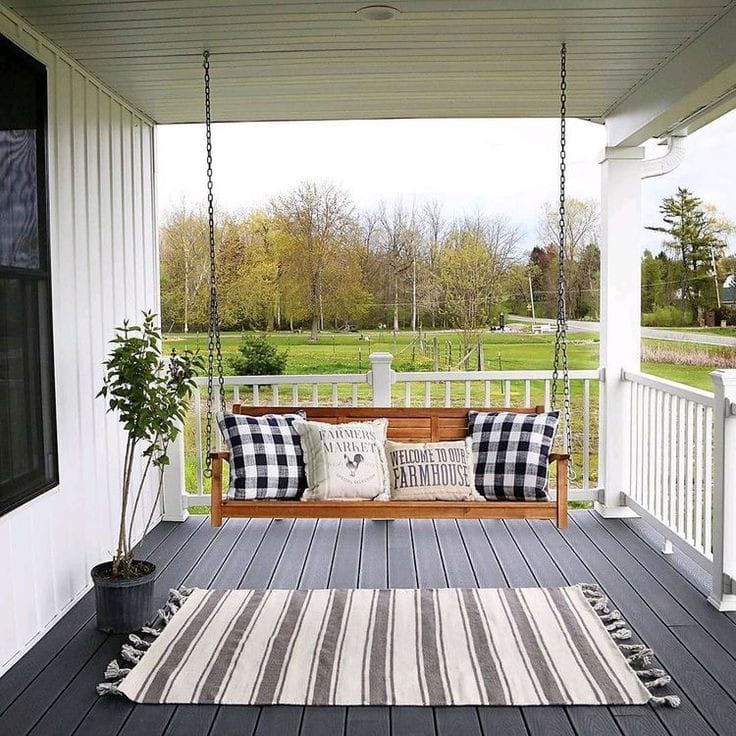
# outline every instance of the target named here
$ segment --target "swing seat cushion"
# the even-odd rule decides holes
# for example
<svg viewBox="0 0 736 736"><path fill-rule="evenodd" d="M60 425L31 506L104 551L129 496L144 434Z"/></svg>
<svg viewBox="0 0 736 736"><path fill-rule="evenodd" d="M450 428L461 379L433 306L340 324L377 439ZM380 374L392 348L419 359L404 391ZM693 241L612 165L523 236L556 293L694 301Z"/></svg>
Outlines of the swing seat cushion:
<svg viewBox="0 0 736 736"><path fill-rule="evenodd" d="M559 417L558 411L535 414L520 414L508 412L491 413L470 411L468 415L468 431L471 438L475 464L475 485L479 493L489 500L548 501L547 493L549 457Z"/></svg>
<svg viewBox="0 0 736 736"><path fill-rule="evenodd" d="M294 499L300 497L306 488L306 480L300 439L294 428L294 421L303 418L303 414L269 414L257 417L248 415L219 412L216 420L230 451L230 486L227 498L234 500Z"/></svg>

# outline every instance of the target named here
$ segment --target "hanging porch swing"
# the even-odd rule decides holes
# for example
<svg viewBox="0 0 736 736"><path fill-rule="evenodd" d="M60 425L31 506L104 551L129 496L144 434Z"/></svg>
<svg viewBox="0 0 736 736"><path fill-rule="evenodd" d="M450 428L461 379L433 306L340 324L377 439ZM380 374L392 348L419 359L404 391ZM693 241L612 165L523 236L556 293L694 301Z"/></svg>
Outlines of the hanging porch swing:
<svg viewBox="0 0 736 736"><path fill-rule="evenodd" d="M398 519L402 518L551 519L561 528L567 527L568 479L571 474L570 455L572 441L567 336L565 264L566 254L566 100L567 95L566 46L563 42L560 49L560 118L557 309L550 402L553 411L560 407L564 429L564 453L550 453L548 462L556 464L556 492L553 500L426 501L324 500L244 500L222 499L223 463L230 460L229 453L210 451L206 454L204 475L211 478L211 522L218 527L224 517ZM404 442L432 442L462 439L467 436L469 408L439 408L277 407L253 407L234 404L232 413L254 416L303 412L308 420L335 423L363 421L381 418L388 418L388 439L399 438ZM212 447L212 428L215 405L215 377L217 381L217 402L220 409L225 410L226 402L218 308L212 154L212 128L210 76L210 52L204 51L203 57L208 209L210 298L208 341L208 373L206 411L206 429L207 447ZM527 408L509 407L498 408L484 407L480 411L501 411L522 414L542 414L545 406Z"/></svg>

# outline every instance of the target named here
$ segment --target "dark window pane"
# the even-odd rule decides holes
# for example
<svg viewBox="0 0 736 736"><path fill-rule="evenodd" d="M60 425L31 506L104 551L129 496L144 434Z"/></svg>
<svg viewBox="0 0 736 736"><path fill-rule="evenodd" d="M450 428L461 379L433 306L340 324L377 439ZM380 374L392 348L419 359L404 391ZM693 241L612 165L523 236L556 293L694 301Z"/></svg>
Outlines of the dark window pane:
<svg viewBox="0 0 736 736"><path fill-rule="evenodd" d="M53 365L52 359L50 289L48 269L48 241L45 156L46 106L46 76L44 67L0 36L0 515L58 483Z"/></svg>
<svg viewBox="0 0 736 736"><path fill-rule="evenodd" d="M0 217L0 266L6 266L30 269L40 268L39 247L37 163L36 148L37 130L0 130Z"/></svg>

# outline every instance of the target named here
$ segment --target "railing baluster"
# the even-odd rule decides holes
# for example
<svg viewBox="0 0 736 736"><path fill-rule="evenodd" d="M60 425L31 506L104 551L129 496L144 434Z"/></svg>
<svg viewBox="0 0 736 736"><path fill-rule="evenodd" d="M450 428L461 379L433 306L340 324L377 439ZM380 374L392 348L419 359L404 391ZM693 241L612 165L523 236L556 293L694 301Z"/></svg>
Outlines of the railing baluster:
<svg viewBox="0 0 736 736"><path fill-rule="evenodd" d="M427 381L424 383L425 389L424 405L427 409L432 406L431 393L431 382Z"/></svg>
<svg viewBox="0 0 736 736"><path fill-rule="evenodd" d="M272 388L272 399L274 408L280 406L279 384L274 384Z"/></svg>
<svg viewBox="0 0 736 736"><path fill-rule="evenodd" d="M544 400L545 410L549 412L551 405L551 383L548 379L544 381Z"/></svg>
<svg viewBox="0 0 736 736"><path fill-rule="evenodd" d="M352 390L351 394L352 398L352 406L356 408L359 404L358 395L358 384L354 383L352 385Z"/></svg>
<svg viewBox="0 0 736 736"><path fill-rule="evenodd" d="M678 459L677 452L677 440L678 404L677 399L674 395L670 394L669 399L669 426L668 430L670 454L669 463L669 476L667 480L669 497L668 520L668 526L673 529L676 525L676 499L677 495L676 491L677 487L676 483L677 463Z"/></svg>
<svg viewBox="0 0 736 736"><path fill-rule="evenodd" d="M531 407L531 381L527 379L524 382L525 391L524 394L524 407Z"/></svg>
<svg viewBox="0 0 736 736"><path fill-rule="evenodd" d="M713 413L712 407L705 407L705 438L703 448L703 462L705 469L704 510L703 508L704 522L703 552L708 555L712 555L712 524L713 502Z"/></svg>
<svg viewBox="0 0 736 736"><path fill-rule="evenodd" d="M484 383L484 407L491 407L491 382L487 380Z"/></svg>
<svg viewBox="0 0 736 736"><path fill-rule="evenodd" d="M511 380L504 380L504 399L506 407L511 407Z"/></svg>
<svg viewBox="0 0 736 736"><path fill-rule="evenodd" d="M694 407L692 401L687 401L687 419L688 439L686 449L686 459L685 510L685 535L689 542L694 540L693 527L694 516L693 501L694 477L694 469L693 465L694 457L694 442L696 441L694 423Z"/></svg>
<svg viewBox="0 0 736 736"><path fill-rule="evenodd" d="M686 447L688 440L687 413L687 401L683 398L678 399L678 413L679 417L678 436L679 455L678 460L677 485L677 523L676 530L681 536L686 537L686 531Z"/></svg>
<svg viewBox="0 0 736 736"><path fill-rule="evenodd" d="M253 401L253 406L257 407L260 406L260 389L258 384L254 384L252 387Z"/></svg>
<svg viewBox="0 0 736 736"><path fill-rule="evenodd" d="M465 381L465 394L464 403L465 407L471 407L471 381Z"/></svg>
<svg viewBox="0 0 736 736"><path fill-rule="evenodd" d="M582 439L583 445L582 451L583 455L583 474L582 485L584 490L588 490L590 486L590 383L588 379L585 379L583 385L583 435ZM530 405L530 401L527 397L527 405Z"/></svg>
<svg viewBox="0 0 736 736"><path fill-rule="evenodd" d="M319 399L318 384L314 383L316 384L312 384L312 405L316 407L319 406Z"/></svg>
<svg viewBox="0 0 736 736"><path fill-rule="evenodd" d="M233 386L233 404L239 404L240 402L240 388L237 384Z"/></svg>
<svg viewBox="0 0 736 736"><path fill-rule="evenodd" d="M702 405L697 405L695 413L695 434L696 438L695 449L695 492L694 496L695 514L695 518L694 522L695 530L694 538L696 548L702 549L703 545L703 532L704 474L703 452L704 436L704 413Z"/></svg>
<svg viewBox="0 0 736 736"><path fill-rule="evenodd" d="M451 381L445 381L445 407L451 407Z"/></svg>
<svg viewBox="0 0 736 736"><path fill-rule="evenodd" d="M299 406L299 385L295 383L292 387L292 406Z"/></svg>
<svg viewBox="0 0 736 736"><path fill-rule="evenodd" d="M405 383L405 394L404 401L406 407L411 407L412 403L412 393L411 382L407 381Z"/></svg>
<svg viewBox="0 0 736 736"><path fill-rule="evenodd" d="M204 491L203 460L202 423L201 398L201 392L197 386L193 394L194 405L195 437L196 464L197 470L197 493L201 495Z"/></svg>

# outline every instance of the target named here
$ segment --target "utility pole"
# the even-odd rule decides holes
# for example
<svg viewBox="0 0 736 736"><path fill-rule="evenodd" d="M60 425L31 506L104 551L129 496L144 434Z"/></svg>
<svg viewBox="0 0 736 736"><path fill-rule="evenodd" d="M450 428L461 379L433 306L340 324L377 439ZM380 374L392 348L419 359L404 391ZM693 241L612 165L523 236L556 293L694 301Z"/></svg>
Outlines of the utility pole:
<svg viewBox="0 0 736 736"><path fill-rule="evenodd" d="M722 308L719 283L714 249L711 246L711 254L712 264L714 283L717 301L717 306L719 310Z"/></svg>
<svg viewBox="0 0 736 736"><path fill-rule="evenodd" d="M533 290L531 275L528 273L528 279L530 298L532 318L532 325L534 328L536 319L535 314L535 308Z"/></svg>

